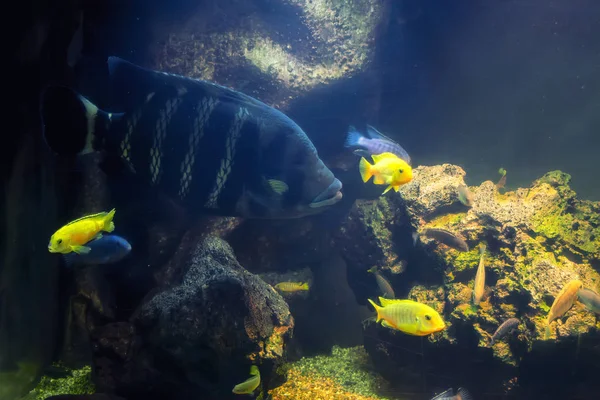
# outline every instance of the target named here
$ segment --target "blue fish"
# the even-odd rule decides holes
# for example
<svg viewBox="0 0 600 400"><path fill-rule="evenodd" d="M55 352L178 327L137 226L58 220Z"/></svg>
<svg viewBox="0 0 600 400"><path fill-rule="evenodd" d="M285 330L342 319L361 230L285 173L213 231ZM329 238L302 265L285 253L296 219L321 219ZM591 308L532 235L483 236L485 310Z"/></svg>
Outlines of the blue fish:
<svg viewBox="0 0 600 400"><path fill-rule="evenodd" d="M411 159L408 153L396 142L382 134L373 127L367 124L367 132L365 135L358 132L354 126L350 126L345 143L345 147L354 150L354 153L362 157L367 158L374 154L376 155L388 152L396 155L410 165L411 165Z"/></svg>
<svg viewBox="0 0 600 400"><path fill-rule="evenodd" d="M76 265L92 265L116 263L121 260L129 254L131 250L131 246L129 242L122 237L115 235L105 235L100 238L87 243L86 246L90 247L90 252L86 254L69 253L64 255L64 259L67 266L70 267Z"/></svg>
<svg viewBox="0 0 600 400"><path fill-rule="evenodd" d="M46 144L58 155L75 156L101 151L107 160L116 161L132 173L135 183L178 204L192 215L204 213L265 219L296 218L321 212L342 199L342 184L320 159L316 149L303 130L283 113L249 96L214 83L142 68L116 57L109 57L108 62L109 76L113 97L111 107L120 113L105 112L84 97L66 87L50 86L42 93L41 110ZM123 174L110 174L106 170L109 182L122 178Z"/></svg>

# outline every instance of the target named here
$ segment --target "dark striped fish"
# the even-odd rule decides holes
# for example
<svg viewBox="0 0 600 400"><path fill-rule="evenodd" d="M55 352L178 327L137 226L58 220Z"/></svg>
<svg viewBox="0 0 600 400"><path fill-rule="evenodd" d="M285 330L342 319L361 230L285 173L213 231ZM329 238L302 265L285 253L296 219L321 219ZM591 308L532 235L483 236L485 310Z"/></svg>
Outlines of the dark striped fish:
<svg viewBox="0 0 600 400"><path fill-rule="evenodd" d="M244 94L212 83L145 69L115 57L109 57L108 64L114 99L122 113L106 113L83 97L65 87L48 87L42 95L42 113L46 142L57 154L82 155L101 149L108 157L120 159L143 183L175 200L189 210L211 211L216 214L260 218L293 218L320 212L341 199L341 183L321 161L314 146L300 127L281 112Z"/></svg>
<svg viewBox="0 0 600 400"><path fill-rule="evenodd" d="M517 318L510 318L500 325L494 333L491 338L490 345L492 345L499 339L503 337L514 329L517 328L520 322Z"/></svg>
<svg viewBox="0 0 600 400"><path fill-rule="evenodd" d="M457 250L465 252L469 251L468 245L464 239L456 234L444 229L435 228L425 229L423 235L432 238L444 244Z"/></svg>

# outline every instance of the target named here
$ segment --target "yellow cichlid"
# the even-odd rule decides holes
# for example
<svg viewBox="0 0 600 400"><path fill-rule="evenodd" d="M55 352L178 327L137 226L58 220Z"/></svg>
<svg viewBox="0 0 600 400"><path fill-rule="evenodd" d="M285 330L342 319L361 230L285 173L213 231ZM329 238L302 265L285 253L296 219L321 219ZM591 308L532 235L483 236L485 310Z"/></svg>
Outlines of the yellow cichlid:
<svg viewBox="0 0 600 400"><path fill-rule="evenodd" d="M252 394L260 384L260 373L258 367L253 364L250 369L250 375L252 376L245 381L237 385L233 388L232 392L236 394Z"/></svg>
<svg viewBox="0 0 600 400"><path fill-rule="evenodd" d="M409 182L412 180L412 169L410 165L393 153L384 153L377 155L372 155L373 165L368 162L364 157L360 159L359 168L362 179L365 183L372 177L374 177L373 183L379 185L389 185L383 193L384 194L392 188L398 193L400 186Z"/></svg>
<svg viewBox="0 0 600 400"><path fill-rule="evenodd" d="M108 212L103 212L83 217L75 220L62 227L52 235L48 244L48 252L66 254L72 252L80 254L87 254L91 249L84 245L93 239L98 239L102 237L101 231L112 232L115 228L113 221L112 221L115 214L115 208Z"/></svg>
<svg viewBox="0 0 600 400"><path fill-rule="evenodd" d="M476 274L474 283L473 298L473 303L478 306L483 297L485 288L485 269L484 256L486 248L485 244L480 247L480 260L478 268Z"/></svg>
<svg viewBox="0 0 600 400"><path fill-rule="evenodd" d="M424 304L410 300L402 300L386 299L379 296L380 307L370 299L368 299L375 309L377 313L377 322L382 321L382 326L398 330L405 333L416 336L426 336L432 333L443 330L446 326L442 318L436 310Z"/></svg>
<svg viewBox="0 0 600 400"><path fill-rule="evenodd" d="M583 287L583 283L578 280L571 280L565 285L556 297L548 314L545 335L546 341L550 335L550 325L554 320L563 316L573 305L577 297L578 291Z"/></svg>
<svg viewBox="0 0 600 400"><path fill-rule="evenodd" d="M308 291L309 289L308 283L296 282L281 282L277 284L276 283L275 288L278 290L284 292Z"/></svg>

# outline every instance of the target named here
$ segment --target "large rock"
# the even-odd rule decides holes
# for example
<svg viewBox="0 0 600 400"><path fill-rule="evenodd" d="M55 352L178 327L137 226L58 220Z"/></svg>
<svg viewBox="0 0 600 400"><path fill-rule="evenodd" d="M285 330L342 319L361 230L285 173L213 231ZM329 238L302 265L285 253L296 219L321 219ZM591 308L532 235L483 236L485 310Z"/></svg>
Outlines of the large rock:
<svg viewBox="0 0 600 400"><path fill-rule="evenodd" d="M366 327L365 345L380 373L398 385L415 389L425 376L429 385L449 386L460 383L476 393L493 391L523 393L539 384L537 376L553 377L540 391L557 391L565 382L554 367L562 363L565 353L577 354L579 380L591 375L590 368L600 368L593 340L600 326L594 314L578 303L552 326L550 340L544 340L545 322L551 304L563 285L572 279L580 279L587 288L599 290L600 230L600 203L580 200L568 185L570 177L558 171L549 173L526 188L500 194L493 182L484 182L478 187L470 187L475 199L471 208L459 203L457 188L464 184L464 170L451 164L416 168L413 182L402 187L399 196L391 193L375 201L357 203L336 241L355 268L364 271L374 265L386 267L400 259L409 259L407 271L398 279L387 274L399 298L409 298L429 304L441 312L448 326L444 332L420 339L396 333L373 324ZM463 236L469 244L470 252L460 252L421 235L416 246L407 243L405 238L413 232L421 233L428 228L442 228ZM487 295L479 307L472 305L472 286L480 256L478 247L486 243ZM490 336L501 323L512 316L522 321L518 330L490 348ZM540 370L540 375L526 373L533 366ZM378 294L372 284L372 292L365 294L373 299ZM413 367L417 362L424 366L420 370ZM486 365L484 376L479 365Z"/></svg>
<svg viewBox="0 0 600 400"><path fill-rule="evenodd" d="M279 369L283 361L285 343L291 336L294 323L285 302L272 287L240 266L227 243L215 237L208 237L195 246L179 274L171 274L172 281L142 303L129 322L112 323L95 329L92 334L95 349L94 362L99 389L113 391L126 398L217 399L235 398L231 391L233 386L247 378L250 365L259 365L263 388L267 389L284 381L283 369Z"/></svg>

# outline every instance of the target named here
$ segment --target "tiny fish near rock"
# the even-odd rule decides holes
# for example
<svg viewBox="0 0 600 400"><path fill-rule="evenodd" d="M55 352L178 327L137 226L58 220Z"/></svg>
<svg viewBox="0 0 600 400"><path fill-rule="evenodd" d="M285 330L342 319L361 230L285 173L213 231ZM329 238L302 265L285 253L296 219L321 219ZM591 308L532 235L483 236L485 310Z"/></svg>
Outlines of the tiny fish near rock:
<svg viewBox="0 0 600 400"><path fill-rule="evenodd" d="M565 285L556 297L549 312L547 319L545 338L548 339L550 335L550 325L554 320L563 316L573 305L579 291L583 285L581 281L577 280L572 280Z"/></svg>
<svg viewBox="0 0 600 400"><path fill-rule="evenodd" d="M296 218L321 212L342 199L342 184L322 162L313 144L299 126L283 113L247 95L213 83L145 69L114 56L108 59L109 77L116 100L127 103L121 113L110 113L101 110L86 98L65 87L50 86L42 93L41 108L46 143L56 154L71 156L82 155L102 150L107 159L116 160L133 174L134 179L152 191L162 194L191 212L254 218Z"/></svg>
<svg viewBox="0 0 600 400"><path fill-rule="evenodd" d="M395 300L379 297L380 306L368 299L375 309L377 313L376 322L381 321L382 326L416 336L425 336L443 330L446 326L442 318L437 311L427 305L411 300Z"/></svg>
<svg viewBox="0 0 600 400"><path fill-rule="evenodd" d="M444 229L434 228L428 228L423 233L424 236L429 237L438 241L446 245L459 251L465 252L470 251L467 242L461 237L454 233Z"/></svg>
<svg viewBox="0 0 600 400"><path fill-rule="evenodd" d="M588 289L580 289L578 292L578 297L580 302L584 304L589 310L597 314L600 314L600 295L592 290Z"/></svg>
<svg viewBox="0 0 600 400"><path fill-rule="evenodd" d="M498 327L491 338L490 345L493 345L496 341L512 331L513 329L517 328L520 322L517 318L510 318L507 320Z"/></svg>
<svg viewBox="0 0 600 400"><path fill-rule="evenodd" d="M375 164L370 164L365 158L361 158L359 165L359 169L363 182L366 183L374 176L373 183L377 185L388 185L383 194L387 193L392 187L397 193L401 185L408 183L412 180L412 168L403 160L394 154L390 153L384 153L377 155L371 155Z"/></svg>

